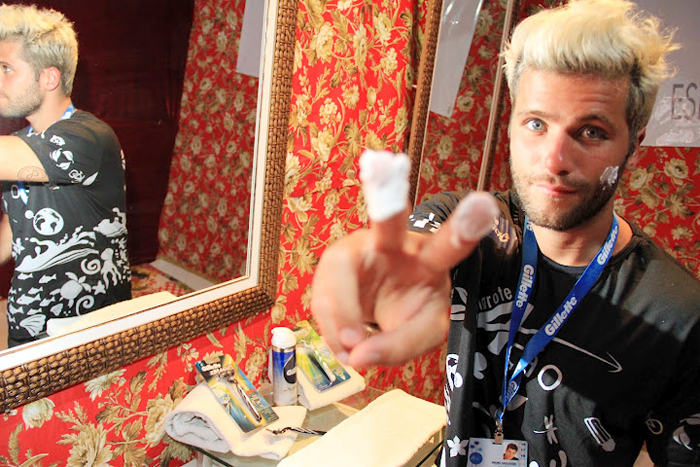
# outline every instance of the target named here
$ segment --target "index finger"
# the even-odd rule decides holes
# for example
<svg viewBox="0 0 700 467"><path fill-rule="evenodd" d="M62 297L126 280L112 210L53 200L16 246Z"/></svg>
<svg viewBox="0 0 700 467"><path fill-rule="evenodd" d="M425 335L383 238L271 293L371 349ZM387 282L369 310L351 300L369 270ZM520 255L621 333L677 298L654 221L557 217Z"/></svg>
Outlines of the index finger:
<svg viewBox="0 0 700 467"><path fill-rule="evenodd" d="M401 250L405 236L408 213L408 204L410 160L406 154L394 154L387 151L379 151L367 150L361 155L359 163L360 169L359 173L368 214L371 224L373 246L381 251Z"/></svg>

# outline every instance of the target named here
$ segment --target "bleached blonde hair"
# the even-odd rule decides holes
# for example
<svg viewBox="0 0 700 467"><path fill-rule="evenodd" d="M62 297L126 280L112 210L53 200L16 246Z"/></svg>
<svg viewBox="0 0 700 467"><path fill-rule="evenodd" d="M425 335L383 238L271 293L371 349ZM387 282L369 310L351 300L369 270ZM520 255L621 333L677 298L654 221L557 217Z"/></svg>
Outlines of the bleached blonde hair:
<svg viewBox="0 0 700 467"><path fill-rule="evenodd" d="M78 59L78 47L77 36L73 28L73 24L60 12L49 9L40 9L33 5L0 5L0 41L17 41L22 44L21 57L30 64L36 79L45 68L54 66L61 72L61 90L67 96L71 95Z"/></svg>
<svg viewBox="0 0 700 467"><path fill-rule="evenodd" d="M504 68L512 102L516 100L520 78L526 69L597 76L612 80L630 78L626 114L631 140L635 139L638 131L645 127L649 120L660 84L675 73L667 59L668 52L678 49L680 45L673 43L673 32L663 31L658 18L636 10L635 4L626 0L570 0L567 4L551 9L543 10L525 19L514 28L512 36L503 53L505 61Z"/></svg>

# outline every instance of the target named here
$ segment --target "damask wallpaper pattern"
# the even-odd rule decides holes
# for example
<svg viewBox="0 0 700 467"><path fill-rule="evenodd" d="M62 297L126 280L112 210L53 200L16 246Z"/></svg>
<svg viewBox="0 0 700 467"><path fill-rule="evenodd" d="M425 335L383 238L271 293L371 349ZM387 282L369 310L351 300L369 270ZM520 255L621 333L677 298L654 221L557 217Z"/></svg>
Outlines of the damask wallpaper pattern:
<svg viewBox="0 0 700 467"><path fill-rule="evenodd" d="M104 466L183 465L192 455L188 448L170 439L163 431L163 420L194 384L193 362L215 352L227 352L237 359L253 382L262 381L271 328L309 318L310 284L314 266L327 244L368 223L357 179L357 156L364 147L398 150L405 148L411 110L410 91L416 71L415 47L425 5L421 1L365 0L301 0L300 5L283 219L278 298L271 311L196 339L3 415L0 442L0 466ZM419 187L419 197L444 190L457 190L475 186L479 168L479 155L485 138L505 0L484 2L453 119L431 118ZM618 211L641 226L699 276L698 253L698 187L700 172L698 149L676 148L644 148L628 169L617 204ZM426 399L442 403L444 355L441 348L398 368L372 368L364 372L369 385L383 389L399 387ZM216 43L213 26L231 5L223 0L198 0L193 49L201 50L202 43ZM507 116L502 116L491 188L504 189L509 186L506 136ZM178 148L185 148L197 135L204 136L209 119L183 106L183 119L192 121L181 129ZM212 66L206 59L196 61L197 70L188 71L186 89L193 93ZM236 93L225 84L212 82L212 89L223 86L225 102ZM537 0L523 0L526 12L543 3Z"/></svg>

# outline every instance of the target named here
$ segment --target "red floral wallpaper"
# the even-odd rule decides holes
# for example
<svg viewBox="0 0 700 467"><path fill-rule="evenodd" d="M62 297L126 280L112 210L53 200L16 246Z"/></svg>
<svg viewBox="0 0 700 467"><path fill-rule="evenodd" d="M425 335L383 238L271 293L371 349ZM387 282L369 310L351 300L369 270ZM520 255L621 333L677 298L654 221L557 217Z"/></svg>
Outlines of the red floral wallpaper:
<svg viewBox="0 0 700 467"><path fill-rule="evenodd" d="M183 465L192 455L188 448L170 439L163 431L164 418L194 383L193 362L215 351L225 351L237 358L253 382L260 382L271 328L309 318L310 281L318 258L329 243L368 222L357 180L357 156L364 147L405 149L411 110L411 88L417 60L414 52L425 5L419 0L301 0L299 15L282 232L278 298L271 311L194 340L3 415L0 437L0 465L103 466ZM439 191L474 187L478 175L480 153L485 138L505 1L484 2L453 119L431 118L419 189L419 197ZM698 185L700 181L699 150L684 148L645 148L627 172L617 205L619 212L640 225L698 275ZM191 53L199 58L187 74L183 119L176 152L207 176L206 156L198 159L190 149L198 134L203 153L217 157L227 153L213 115L193 111L200 99L212 106L218 89L227 103L241 86L215 80L210 73L219 57ZM398 368L372 368L364 374L369 385L385 389L398 387L439 404L442 400L444 356L440 349ZM233 6L224 0L197 0L192 52L217 43L222 19ZM504 114L500 127L491 188L504 189L509 185ZM543 2L536 0L523 0L526 12ZM186 226L180 204L171 205ZM200 87L208 75L212 93ZM204 211L204 204L192 204L187 209ZM173 235L176 220L170 220L169 235ZM210 254L202 250L200 260Z"/></svg>
<svg viewBox="0 0 700 467"><path fill-rule="evenodd" d="M376 2L339 0L335 2L316 1L300 2L300 16L290 126L291 130L286 193L291 198L357 185L356 158L364 148L403 150L409 121L411 89L414 72L413 68L412 39L415 17L411 2L405 0Z"/></svg>

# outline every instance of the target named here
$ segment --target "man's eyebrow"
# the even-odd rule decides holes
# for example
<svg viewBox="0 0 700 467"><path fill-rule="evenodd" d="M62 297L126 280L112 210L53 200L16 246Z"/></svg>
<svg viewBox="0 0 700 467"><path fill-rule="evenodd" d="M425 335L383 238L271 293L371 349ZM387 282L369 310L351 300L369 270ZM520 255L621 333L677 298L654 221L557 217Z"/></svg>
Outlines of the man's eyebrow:
<svg viewBox="0 0 700 467"><path fill-rule="evenodd" d="M554 114L546 111L535 109L523 109L514 115L521 117L528 116L541 118L546 120L553 118ZM598 121L610 126L614 126L612 120L606 116L602 114L598 113L593 113L585 115L579 119L580 122L585 123L594 122Z"/></svg>
<svg viewBox="0 0 700 467"><path fill-rule="evenodd" d="M540 110L532 109L524 109L516 113L516 115L521 116L526 116L524 115L533 116L544 117L544 118L548 117L552 115L551 113Z"/></svg>
<svg viewBox="0 0 700 467"><path fill-rule="evenodd" d="M581 120L584 122L599 121L609 126L614 127L614 124L612 120L606 116L601 114L594 113L586 116Z"/></svg>

